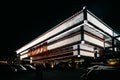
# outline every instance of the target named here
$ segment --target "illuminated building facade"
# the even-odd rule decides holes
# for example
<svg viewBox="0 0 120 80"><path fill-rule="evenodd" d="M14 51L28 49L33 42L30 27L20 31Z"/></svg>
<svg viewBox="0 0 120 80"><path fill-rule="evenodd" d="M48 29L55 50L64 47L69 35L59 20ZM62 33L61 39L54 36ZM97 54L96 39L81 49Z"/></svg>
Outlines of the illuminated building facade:
<svg viewBox="0 0 120 80"><path fill-rule="evenodd" d="M20 59L24 61L27 57L28 58L30 59L30 63L38 63L48 61L54 61L68 59L75 59L79 57L79 58L84 56L85 57L89 57L95 59L103 54L102 50L106 48L106 47L110 47L113 46L113 37L118 36L118 34L112 31L114 30L111 28L106 24L85 8L82 8L84 9L80 11L62 22L46 32L35 39L29 43L17 50L16 49L16 53L20 55ZM116 41L114 41L117 45L117 40L119 43L120 39L120 38L117 38ZM114 48L110 49L113 50Z"/></svg>

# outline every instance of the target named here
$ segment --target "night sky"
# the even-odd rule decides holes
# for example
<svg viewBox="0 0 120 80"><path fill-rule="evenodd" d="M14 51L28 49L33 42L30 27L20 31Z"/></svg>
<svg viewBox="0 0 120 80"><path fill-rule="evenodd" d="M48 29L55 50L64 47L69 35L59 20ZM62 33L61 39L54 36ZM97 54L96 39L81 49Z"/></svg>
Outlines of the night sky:
<svg viewBox="0 0 120 80"><path fill-rule="evenodd" d="M120 33L120 7L119 0L41 0L38 2L32 2L32 4L31 4L28 2L24 2L4 3L1 10L1 21L0 38L0 56L14 56L17 49L23 46L37 37L48 30L67 18L71 16L82 9L83 6L86 5L88 10L89 10L104 22L114 29L116 32Z"/></svg>

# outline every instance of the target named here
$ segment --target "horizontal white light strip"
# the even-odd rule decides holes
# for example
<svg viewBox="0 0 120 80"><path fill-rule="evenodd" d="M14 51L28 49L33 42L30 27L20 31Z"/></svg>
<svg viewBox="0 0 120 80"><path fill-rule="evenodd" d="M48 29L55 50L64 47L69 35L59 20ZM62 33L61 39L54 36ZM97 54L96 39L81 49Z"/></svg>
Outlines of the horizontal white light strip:
<svg viewBox="0 0 120 80"><path fill-rule="evenodd" d="M28 54L23 54L25 55L20 56L21 61L23 58L27 58L28 56Z"/></svg>
<svg viewBox="0 0 120 80"><path fill-rule="evenodd" d="M80 45L80 49L82 49L90 51L94 51L94 46L86 44L78 44ZM73 49L77 49L77 45L73 45Z"/></svg>
<svg viewBox="0 0 120 80"><path fill-rule="evenodd" d="M50 45L47 47L48 49L49 50L63 46L67 45L68 44L74 43L78 41L81 41L81 35L79 35L81 34L77 35L73 37L60 41ZM84 33L84 37L85 41L87 41L91 43L95 44L99 46L104 47L104 42L101 41L92 37L85 34ZM106 45L110 45L108 44L106 43ZM84 45L84 47L85 47L85 46Z"/></svg>
<svg viewBox="0 0 120 80"><path fill-rule="evenodd" d="M87 17L88 21L95 25L99 28L107 33L112 36L113 36L113 31L107 27L102 23L90 14L88 13L87 12Z"/></svg>
<svg viewBox="0 0 120 80"><path fill-rule="evenodd" d="M84 35L84 40L94 44L98 45L102 47L104 47L104 42L101 41L90 36L86 35Z"/></svg>
<svg viewBox="0 0 120 80"><path fill-rule="evenodd" d="M72 33L76 32L80 30L80 27L84 24L82 24L70 30L69 30L47 41L48 44L48 43L56 40L62 38L62 37L66 36ZM49 47L54 46L55 44L48 46L48 50L49 48L52 49ZM21 55L28 52L28 51L22 52ZM106 46L111 46L110 45L106 43ZM88 40L89 41L89 39L87 37L86 42ZM101 44L100 45L104 43L100 41ZM92 38L92 40L95 38ZM65 43L64 40L63 43ZM52 48L53 49L53 48L56 48L54 47ZM79 35L79 37L81 36ZM89 49L88 47L87 49ZM58 44L60 44L58 43ZM103 47L103 45L102 46ZM86 26L85 27L86 27ZM96 41L96 40L95 40ZM98 41L98 40L97 40ZM62 42L61 43L62 43ZM96 43L97 44L97 43ZM65 45L65 44L64 44ZM62 46L62 45L61 45ZM59 46L58 46L59 47Z"/></svg>
<svg viewBox="0 0 120 80"><path fill-rule="evenodd" d="M24 59L24 61L30 61L30 59Z"/></svg>
<svg viewBox="0 0 120 80"><path fill-rule="evenodd" d="M110 37L107 35L103 32L97 29L93 26L88 23L85 23L85 25L90 27L94 30L97 31L103 35Z"/></svg>
<svg viewBox="0 0 120 80"><path fill-rule="evenodd" d="M97 27L109 34L109 35L111 35L111 36L118 36L118 34L114 32L114 35L113 35L113 29L112 28L109 28L103 24L104 24L106 24L104 23L104 24L100 22L101 20L94 15L94 16L92 16L93 15L92 13L90 14L90 13L87 13L87 18L89 22L91 22L93 24L96 25ZM97 19L99 19L98 21ZM91 14L92 14L92 15ZM95 16L95 17L94 16ZM95 17L96 17L96 18ZM96 18L97 18L97 19ZM100 21L99 20L100 20ZM107 25L107 24L106 25Z"/></svg>
<svg viewBox="0 0 120 80"><path fill-rule="evenodd" d="M55 37L48 40L47 43L49 43L59 39L71 34L80 30L81 29L79 28L85 24L82 24L78 26L67 31L63 33L62 33L59 35Z"/></svg>
<svg viewBox="0 0 120 80"><path fill-rule="evenodd" d="M106 36L109 36L107 35L103 32L97 29L88 23L87 22L83 24L86 24L84 25L91 27L93 29ZM118 34L116 33L114 33L114 36L118 36ZM120 38L116 38L119 40L120 42ZM86 30L86 27L85 28ZM87 29L87 31L88 31L88 30ZM96 35L96 34L95 33L95 35Z"/></svg>
<svg viewBox="0 0 120 80"><path fill-rule="evenodd" d="M49 50L56 48L67 45L67 44L75 43L76 42L81 40L81 35L80 34L70 38L66 39L62 41L56 42L57 43L51 44L51 45L48 45L47 49ZM91 43L101 46L101 47L104 47L104 42L101 41L85 34L85 36L84 37L86 41L90 42ZM94 46L91 45L88 45L88 44L80 44L80 47L81 49L89 50L89 51L94 51ZM105 46L111 46L109 44L106 43ZM77 47L75 47L77 45L73 46L74 49L77 49ZM25 56L23 55L23 56ZM25 53L25 52L24 52ZM22 53L23 54L23 53Z"/></svg>
<svg viewBox="0 0 120 80"><path fill-rule="evenodd" d="M116 38L120 41L120 37Z"/></svg>
<svg viewBox="0 0 120 80"><path fill-rule="evenodd" d="M49 32L44 35L40 36L36 39L24 46L16 51L16 53L19 53L29 48L30 47L35 45L39 43L52 36L62 31L71 27L71 26L80 22L83 21L83 11L82 13L69 20L63 24L58 27L55 28Z"/></svg>
<svg viewBox="0 0 120 80"><path fill-rule="evenodd" d="M86 31L90 33L103 39L104 37L105 36L98 31L93 28L92 28L89 26L85 24L84 29Z"/></svg>
<svg viewBox="0 0 120 80"><path fill-rule="evenodd" d="M22 55L28 52L28 50L25 51L19 54Z"/></svg>
<svg viewBox="0 0 120 80"><path fill-rule="evenodd" d="M76 35L76 36L66 39L62 41L60 41L51 45L50 45L47 47L48 49L49 50L63 46L76 42L81 40L81 39L80 35Z"/></svg>
<svg viewBox="0 0 120 80"><path fill-rule="evenodd" d="M93 57L94 57L94 53L85 51L80 50L80 55L84 56ZM73 55L78 55L78 51L73 51Z"/></svg>

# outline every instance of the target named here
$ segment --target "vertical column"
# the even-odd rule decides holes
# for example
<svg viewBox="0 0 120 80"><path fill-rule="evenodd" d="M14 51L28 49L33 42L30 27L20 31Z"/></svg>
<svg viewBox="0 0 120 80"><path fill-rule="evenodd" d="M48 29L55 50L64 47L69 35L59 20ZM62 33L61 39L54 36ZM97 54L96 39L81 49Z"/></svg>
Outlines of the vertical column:
<svg viewBox="0 0 120 80"><path fill-rule="evenodd" d="M87 19L87 11L86 6L83 7L84 18L85 22Z"/></svg>
<svg viewBox="0 0 120 80"><path fill-rule="evenodd" d="M21 57L20 53L18 54L17 55L18 60L17 58L17 64L21 64L20 55Z"/></svg>
<svg viewBox="0 0 120 80"><path fill-rule="evenodd" d="M78 55L79 58L80 56L80 45L77 45Z"/></svg>
<svg viewBox="0 0 120 80"><path fill-rule="evenodd" d="M84 26L81 26L81 31L80 29L81 35L81 44L84 44Z"/></svg>
<svg viewBox="0 0 120 80"><path fill-rule="evenodd" d="M113 32L112 41L112 45L113 55L115 51L115 45L114 34L114 29Z"/></svg>

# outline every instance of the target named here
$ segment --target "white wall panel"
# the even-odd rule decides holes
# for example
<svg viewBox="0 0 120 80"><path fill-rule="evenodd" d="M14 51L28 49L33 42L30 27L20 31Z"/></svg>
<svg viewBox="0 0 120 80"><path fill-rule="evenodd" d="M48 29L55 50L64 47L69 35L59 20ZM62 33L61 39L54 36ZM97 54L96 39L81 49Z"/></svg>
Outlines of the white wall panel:
<svg viewBox="0 0 120 80"><path fill-rule="evenodd" d="M63 33L61 33L61 34L54 37L48 40L47 39L47 43L49 43L59 39L69 35L78 31L80 31L80 27L84 25L82 24L80 25L75 27Z"/></svg>
<svg viewBox="0 0 120 80"><path fill-rule="evenodd" d="M104 42L101 41L92 37L85 34L84 37L85 41L87 41L94 44L98 45L102 47L104 47Z"/></svg>
<svg viewBox="0 0 120 80"><path fill-rule="evenodd" d="M77 35L73 37L63 40L53 44L50 45L46 48L49 50L63 46L73 43L74 43L81 40L81 35L79 35L81 34Z"/></svg>
<svg viewBox="0 0 120 80"><path fill-rule="evenodd" d="M74 43L81 40L81 35L79 35L81 34L77 35L73 37L60 41L55 43L48 46L47 49L49 50L63 46L73 43ZM104 47L104 42L92 37L88 35L84 34L84 40L97 45L103 47ZM79 46L83 49L84 49L88 50L93 51L93 47L91 45L91 48L89 44L89 47L86 43L86 45L84 44ZM110 45L108 44L106 43L106 45ZM74 47L75 49L75 46Z"/></svg>
<svg viewBox="0 0 120 80"><path fill-rule="evenodd" d="M102 23L90 14L88 13L87 12L87 17L88 21L95 25L99 28L107 33L112 36L113 36L113 31L107 27Z"/></svg>
<svg viewBox="0 0 120 80"><path fill-rule="evenodd" d="M80 49L82 49L90 51L94 51L94 46L86 44L78 44L80 45ZM77 49L77 45L73 45L73 49Z"/></svg>
<svg viewBox="0 0 120 80"><path fill-rule="evenodd" d="M28 57L28 54L23 54L25 55L20 56L20 59L23 59Z"/></svg>
<svg viewBox="0 0 120 80"><path fill-rule="evenodd" d="M85 31L90 32L90 33L103 39L104 37L105 36L93 28L89 27L91 26L85 25L84 27Z"/></svg>
<svg viewBox="0 0 120 80"><path fill-rule="evenodd" d="M80 55L84 56L93 57L94 57L94 53L90 52L88 52L80 50ZM73 55L78 55L78 51L73 51Z"/></svg>

